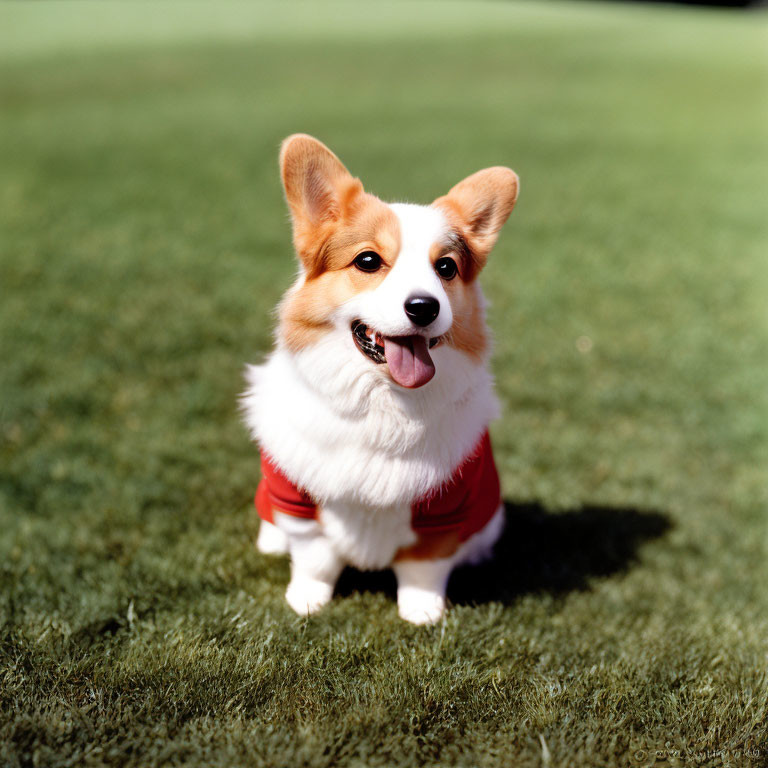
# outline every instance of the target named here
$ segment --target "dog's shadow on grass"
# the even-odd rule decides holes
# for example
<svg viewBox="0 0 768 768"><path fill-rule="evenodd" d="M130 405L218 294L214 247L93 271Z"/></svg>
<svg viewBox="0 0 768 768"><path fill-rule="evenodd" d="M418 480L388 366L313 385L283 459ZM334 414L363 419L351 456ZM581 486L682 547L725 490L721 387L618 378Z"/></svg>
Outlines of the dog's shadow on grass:
<svg viewBox="0 0 768 768"><path fill-rule="evenodd" d="M572 591L588 589L591 578L606 577L626 571L636 560L640 544L664 535L670 528L669 518L658 512L633 509L587 506L572 511L557 513L548 512L538 504L520 504L507 501L505 505L506 523L504 533L495 546L492 559L477 566L463 566L454 571L449 582L448 597L454 604L477 604L496 601L510 604L524 594L541 592L559 595ZM336 593L342 596L365 591L384 592L395 598L396 582L391 571L363 572L348 567L338 582Z"/></svg>

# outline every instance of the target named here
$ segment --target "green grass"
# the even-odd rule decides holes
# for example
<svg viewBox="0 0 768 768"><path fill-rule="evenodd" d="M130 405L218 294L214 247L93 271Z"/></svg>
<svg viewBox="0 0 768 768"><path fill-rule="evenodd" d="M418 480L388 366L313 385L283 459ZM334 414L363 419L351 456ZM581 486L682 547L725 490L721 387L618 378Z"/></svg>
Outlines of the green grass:
<svg viewBox="0 0 768 768"><path fill-rule="evenodd" d="M312 5L36 4L0 6L0 764L12 766L133 765L416 766L609 766L679 764L760 766L768 753L768 218L768 66L764 15L608 4L487 3ZM262 557L253 549L257 456L237 415L243 363L260 359L271 344L272 309L293 275L289 228L275 169L278 141L294 130L317 134L380 196L428 202L471 171L507 163L522 176L521 199L482 278L497 342L493 365L505 413L493 430L510 526L495 563L452 580L453 610L441 625L423 630L400 623L386 576L346 575L334 604L311 621L294 617L283 603L288 564Z"/></svg>

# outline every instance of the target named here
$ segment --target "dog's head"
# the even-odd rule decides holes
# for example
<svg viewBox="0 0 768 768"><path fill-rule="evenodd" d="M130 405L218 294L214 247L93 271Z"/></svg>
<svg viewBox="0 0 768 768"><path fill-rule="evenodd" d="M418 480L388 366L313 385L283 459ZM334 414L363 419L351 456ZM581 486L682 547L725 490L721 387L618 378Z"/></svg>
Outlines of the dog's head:
<svg viewBox="0 0 768 768"><path fill-rule="evenodd" d="M385 203L364 191L363 186L325 145L310 136L298 134L285 139L280 155L281 175L293 223L294 244L301 264L301 275L282 303L279 336L285 347L296 354L334 338L354 357L354 363L404 388L418 388L428 383L438 370L441 346L482 361L488 346L482 295L475 281L518 197L518 177L504 166L484 169L466 178L428 206Z"/></svg>

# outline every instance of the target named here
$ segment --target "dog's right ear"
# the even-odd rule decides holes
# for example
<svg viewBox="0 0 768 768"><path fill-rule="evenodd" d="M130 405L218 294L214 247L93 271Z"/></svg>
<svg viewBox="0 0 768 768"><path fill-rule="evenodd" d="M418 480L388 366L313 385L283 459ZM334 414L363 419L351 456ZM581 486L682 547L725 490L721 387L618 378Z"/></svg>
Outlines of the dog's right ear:
<svg viewBox="0 0 768 768"><path fill-rule="evenodd" d="M316 249L326 238L328 228L345 216L363 190L361 182L350 174L334 153L318 140L306 134L293 134L283 141L280 153L280 168L283 185L293 221L294 243L298 254L309 275L319 270Z"/></svg>

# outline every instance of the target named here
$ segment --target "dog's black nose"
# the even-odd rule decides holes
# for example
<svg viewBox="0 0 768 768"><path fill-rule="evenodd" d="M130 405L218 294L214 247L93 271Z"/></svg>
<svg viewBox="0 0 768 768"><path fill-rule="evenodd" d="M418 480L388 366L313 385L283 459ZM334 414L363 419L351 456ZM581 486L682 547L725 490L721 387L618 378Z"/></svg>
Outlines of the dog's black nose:
<svg viewBox="0 0 768 768"><path fill-rule="evenodd" d="M439 301L435 298L431 296L411 296L406 301L404 305L405 311L410 320L417 325L423 327L427 326L438 316L440 307Z"/></svg>

